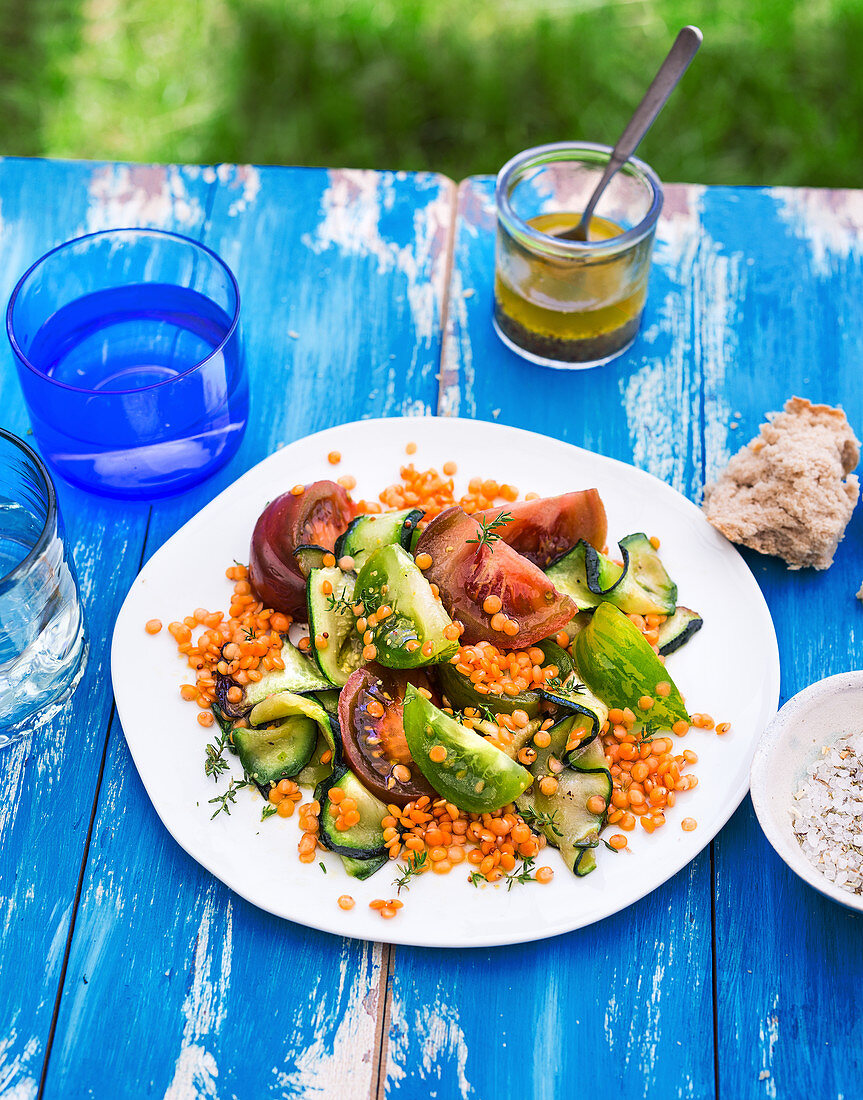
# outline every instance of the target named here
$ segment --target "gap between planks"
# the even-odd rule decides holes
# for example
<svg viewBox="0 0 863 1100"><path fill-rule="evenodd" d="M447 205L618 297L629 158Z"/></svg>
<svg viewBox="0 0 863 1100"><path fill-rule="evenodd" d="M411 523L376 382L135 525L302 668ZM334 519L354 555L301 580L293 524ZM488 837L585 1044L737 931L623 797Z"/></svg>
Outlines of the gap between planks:
<svg viewBox="0 0 863 1100"><path fill-rule="evenodd" d="M378 1009L370 1087L370 1100L385 1100L387 1077L388 1049L391 1014L391 977L396 955L396 946L382 942L377 1004ZM460 185L445 177L449 190L451 216L446 239L441 302L440 329L441 335L438 362L438 397L435 415L440 415L441 400L445 387L443 376L453 268L455 256L454 250L459 200Z"/></svg>

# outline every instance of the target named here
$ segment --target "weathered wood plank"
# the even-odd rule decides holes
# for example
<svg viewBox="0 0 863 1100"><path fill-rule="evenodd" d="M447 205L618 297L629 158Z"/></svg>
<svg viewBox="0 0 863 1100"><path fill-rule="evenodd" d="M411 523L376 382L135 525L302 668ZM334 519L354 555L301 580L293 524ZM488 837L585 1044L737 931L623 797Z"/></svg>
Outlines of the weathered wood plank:
<svg viewBox="0 0 863 1100"><path fill-rule="evenodd" d="M37 1095L66 948L112 704L107 644L118 607L139 566L149 509L145 506L120 507L58 482L58 493L88 618L91 651L85 677L66 711L36 739L20 742L0 752L3 798L0 807L0 907L3 951L0 955L0 1003L6 1007L4 1036L0 1049L0 1094L23 1099ZM5 302L21 272L51 246L92 229L143 223L193 233L202 226L209 187L195 170L95 165L9 159L0 161L0 191L4 263L0 278L0 298ZM4 338L0 374L0 403L2 424L23 437L29 426L10 352Z"/></svg>
<svg viewBox="0 0 863 1100"><path fill-rule="evenodd" d="M140 1092L180 1100L200 1096L366 1097L376 1084L380 1026L381 947L312 932L263 913L230 893L181 851L155 816L115 722L83 892L45 1096L99 1096L98 1081L107 1078L135 1082ZM230 466L209 483L182 497L155 505L147 545L148 555L222 487L278 446L333 423L369 416L422 412L434 407L452 185L440 177L277 169L222 169L204 239L231 264L240 282L253 409L245 441ZM124 1025L106 1051L99 1039L106 1010L116 999L118 980L123 980Z"/></svg>
<svg viewBox="0 0 863 1100"><path fill-rule="evenodd" d="M705 453L708 478L723 466L729 454L754 435L767 410L778 410L792 393L844 407L858 435L863 431L863 394L860 387L859 313L863 284L863 193L776 189L745 191L710 189L702 200L703 234L713 242L717 291L727 287L726 355L706 387ZM716 925L718 969L718 1027L721 1093L743 1099L805 1095L836 1098L856 1095L863 1070L863 1021L857 1008L863 964L860 917L822 898L794 876L766 844L748 800L716 841ZM768 600L778 635L782 665L782 702L810 683L828 675L860 667L861 606L854 596L863 578L863 519L858 508L829 572L789 571L780 563L749 552L746 557Z"/></svg>
<svg viewBox="0 0 863 1100"><path fill-rule="evenodd" d="M495 950L446 954L401 948L395 950L386 1086L388 1096L413 1096L422 1088L437 1097L508 1095L543 1098L566 1094L573 1081L590 1090L612 1088L622 1096L711 1096L714 1092L711 967L710 861L707 851L653 895L603 923L547 942ZM701 359L695 344L700 333L699 252L692 244L698 224L697 189L674 189L661 229L644 332L631 353L613 366L590 372L556 372L529 365L504 348L490 327L494 223L491 180L471 180L461 185L449 314L441 376L440 411L528 427L641 466L694 497L701 478ZM633 848L644 848L643 837L633 836Z"/></svg>

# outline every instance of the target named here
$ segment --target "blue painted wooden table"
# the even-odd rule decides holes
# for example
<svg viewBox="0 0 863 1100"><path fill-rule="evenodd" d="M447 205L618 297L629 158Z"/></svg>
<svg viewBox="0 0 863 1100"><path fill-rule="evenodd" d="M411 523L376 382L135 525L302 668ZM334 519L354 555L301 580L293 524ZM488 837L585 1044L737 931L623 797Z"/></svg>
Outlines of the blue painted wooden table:
<svg viewBox="0 0 863 1100"><path fill-rule="evenodd" d="M368 416L456 414L528 427L641 466L697 501L705 484L791 393L843 405L859 435L862 430L863 193L670 186L660 226L645 327L629 354L604 370L569 374L531 368L498 343L489 323L494 224L490 179L453 184L442 176L297 169L143 167L0 160L0 300L5 301L20 271L52 245L88 230L126 225L164 226L203 240L231 264L241 285L252 390L250 426L238 455L213 481L182 497L148 506L111 503L61 484L59 493L92 630L91 664L72 705L44 737L0 754L0 1098L238 1097L547 1098L609 1092L623 1097L830 1098L863 1096L863 1016L857 1007L863 970L863 922L803 886L778 860L760 833L747 800L713 844L665 886L621 914L579 932L526 946L453 952L390 947L339 939L273 918L233 895L181 851L157 820L132 765L111 701L106 647L118 608L141 563L212 496L274 448L322 427ZM863 522L858 509L829 573L793 573L755 554L746 557L771 606L780 642L783 700L813 680L860 665ZM23 436L29 425L8 349L0 357L0 424Z"/></svg>

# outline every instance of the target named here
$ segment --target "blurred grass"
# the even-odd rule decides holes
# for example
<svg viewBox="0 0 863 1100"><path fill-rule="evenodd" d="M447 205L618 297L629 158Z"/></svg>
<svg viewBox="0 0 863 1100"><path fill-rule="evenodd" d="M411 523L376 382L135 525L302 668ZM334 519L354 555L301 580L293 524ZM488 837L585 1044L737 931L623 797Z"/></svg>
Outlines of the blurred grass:
<svg viewBox="0 0 863 1100"><path fill-rule="evenodd" d="M863 0L477 0L99 0L0 0L0 151L15 154L167 161L227 161L440 170L454 177L493 172L514 152L529 145L568 138L615 140L680 26L693 21L705 31L705 44L680 88L639 150L664 179L714 183L861 186L863 179Z"/></svg>

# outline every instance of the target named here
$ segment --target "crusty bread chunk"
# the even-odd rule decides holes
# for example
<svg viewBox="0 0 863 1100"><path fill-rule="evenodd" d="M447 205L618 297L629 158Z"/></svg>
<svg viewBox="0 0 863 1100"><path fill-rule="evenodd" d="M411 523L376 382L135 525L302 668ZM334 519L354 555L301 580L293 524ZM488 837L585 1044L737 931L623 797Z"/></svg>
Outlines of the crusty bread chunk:
<svg viewBox="0 0 863 1100"><path fill-rule="evenodd" d="M717 482L706 488L703 507L709 522L733 542L784 559L792 569L807 567L828 569L859 497L858 478L851 473L859 462L860 446L842 409L812 404L806 399L792 397L781 413L771 414L758 435L733 457Z"/></svg>

